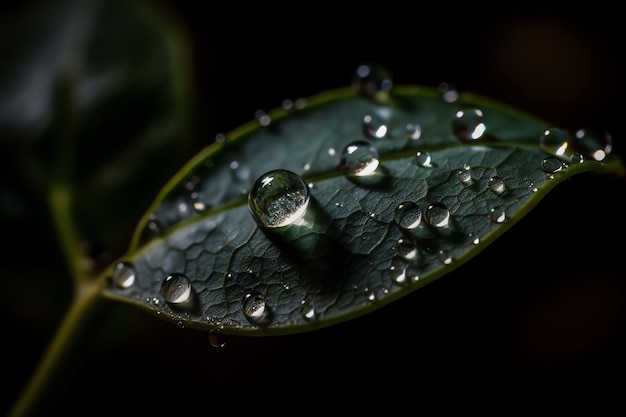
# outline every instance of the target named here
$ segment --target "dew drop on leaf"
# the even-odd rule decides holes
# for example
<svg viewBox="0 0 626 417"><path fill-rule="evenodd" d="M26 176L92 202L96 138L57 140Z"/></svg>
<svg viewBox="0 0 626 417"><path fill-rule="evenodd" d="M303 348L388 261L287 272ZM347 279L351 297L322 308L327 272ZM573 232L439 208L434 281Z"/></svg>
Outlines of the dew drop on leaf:
<svg viewBox="0 0 626 417"><path fill-rule="evenodd" d="M492 208L490 211L490 220L495 223L502 223L506 220L506 216L505 212L503 208Z"/></svg>
<svg viewBox="0 0 626 417"><path fill-rule="evenodd" d="M408 239L400 238L396 243L396 249L398 256L406 260L411 260L417 258L418 250L416 244L412 240Z"/></svg>
<svg viewBox="0 0 626 417"><path fill-rule="evenodd" d="M161 288L161 292L167 304L173 307L184 307L190 305L193 300L193 289L189 280L184 274L178 273L174 273L167 276L163 282Z"/></svg>
<svg viewBox="0 0 626 417"><path fill-rule="evenodd" d="M135 270L132 264L125 262L120 262L115 265L113 276L113 282L116 287L123 289L128 288L134 284L136 277Z"/></svg>
<svg viewBox="0 0 626 417"><path fill-rule="evenodd" d="M379 117L375 115L366 115L363 119L363 123L362 127L363 133L366 138L373 139L383 139L387 134L388 130L387 126L383 120Z"/></svg>
<svg viewBox="0 0 626 417"><path fill-rule="evenodd" d="M354 141L344 148L339 165L339 169L345 174L353 176L367 176L372 174L376 171L380 164L378 151L374 146L365 141Z"/></svg>
<svg viewBox="0 0 626 417"><path fill-rule="evenodd" d="M458 172L458 178L460 182L464 185L471 185L472 183L471 167L468 165L464 165Z"/></svg>
<svg viewBox="0 0 626 417"><path fill-rule="evenodd" d="M563 162L558 158L553 156L549 156L549 157L544 158L541 163L541 167L543 171L550 174L555 173L559 171L563 168Z"/></svg>
<svg viewBox="0 0 626 417"><path fill-rule="evenodd" d="M430 225L436 228L443 228L449 226L450 213L448 209L444 204L437 202L429 204L426 210L426 219Z"/></svg>
<svg viewBox="0 0 626 417"><path fill-rule="evenodd" d="M257 179L248 196L248 200L250 211L257 224L263 227L272 228L282 227L299 222L303 217L307 209L310 199L310 190L308 184L298 175L290 171L280 169L268 172Z"/></svg>
<svg viewBox="0 0 626 417"><path fill-rule="evenodd" d="M458 139L464 142L472 142L481 138L484 134L486 130L486 126L483 120L483 114L481 110L473 108L471 109L458 110L452 121L452 134Z"/></svg>
<svg viewBox="0 0 626 417"><path fill-rule="evenodd" d="M415 202L407 201L399 204L396 208L394 214L394 220L402 230L413 230L419 227L422 219L422 212Z"/></svg>
<svg viewBox="0 0 626 417"><path fill-rule="evenodd" d="M431 156L429 152L418 151L416 154L415 161L418 166L424 168L428 168L428 169L436 167L432 160Z"/></svg>
<svg viewBox="0 0 626 417"><path fill-rule="evenodd" d="M407 124L406 129L406 133L408 138L414 140L418 140L421 136L421 126L418 124Z"/></svg>
<svg viewBox="0 0 626 417"><path fill-rule="evenodd" d="M254 324L260 325L269 323L271 316L271 312L269 307L266 302L265 298L259 293L249 293L245 295L242 301L242 307L244 315L248 321Z"/></svg>
<svg viewBox="0 0 626 417"><path fill-rule="evenodd" d="M502 194L505 190L506 188L504 182L501 177L497 176L492 176L494 177L489 178L489 189L498 194Z"/></svg>

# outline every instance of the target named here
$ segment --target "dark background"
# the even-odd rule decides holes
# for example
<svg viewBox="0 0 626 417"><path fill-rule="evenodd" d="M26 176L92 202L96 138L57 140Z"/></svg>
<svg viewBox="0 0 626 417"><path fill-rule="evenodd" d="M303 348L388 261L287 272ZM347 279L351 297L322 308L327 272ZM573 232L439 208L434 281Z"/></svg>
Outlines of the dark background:
<svg viewBox="0 0 626 417"><path fill-rule="evenodd" d="M124 410L150 415L181 415L263 411L277 414L337 412L354 414L381 409L386 413L465 410L474 412L495 411L505 415L515 411L580 410L581 406L622 408L626 317L626 279L623 260L626 223L622 204L624 181L583 175L562 183L522 221L468 264L409 296L367 316L330 328L305 334L267 338L227 338L224 348L213 348L207 334L170 325L121 305L89 348L82 364L50 414L86 409L85 415L108 415ZM623 54L620 13L608 9L495 11L450 7L435 11L399 4L357 5L341 12L330 6L297 3L286 7L235 4L211 5L188 2L167 2L187 32L193 56L197 99L193 154L215 138L253 119L255 110L277 108L285 98L294 99L345 86L360 63L380 63L392 72L395 84L437 85L442 82L513 105L570 130L588 126L612 133L615 153L625 154ZM22 371L12 373L12 398L34 366L49 336L45 331L21 329L21 344L28 347L16 362Z"/></svg>

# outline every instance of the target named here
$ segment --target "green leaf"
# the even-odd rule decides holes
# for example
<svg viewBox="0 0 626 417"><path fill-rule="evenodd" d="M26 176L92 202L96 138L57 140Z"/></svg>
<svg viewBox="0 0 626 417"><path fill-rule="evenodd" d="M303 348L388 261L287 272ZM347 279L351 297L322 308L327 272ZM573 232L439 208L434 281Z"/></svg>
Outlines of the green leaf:
<svg viewBox="0 0 626 417"><path fill-rule="evenodd" d="M187 327L233 334L260 336L304 332L336 324L371 312L418 289L466 263L522 219L553 188L571 176L586 172L624 176L622 160L610 153L610 137L583 131L573 134L506 105L468 93L447 100L435 89L411 85L368 91L364 82L341 89L328 91L264 115L237 129L196 156L166 185L139 225L129 251L108 273L107 295L143 308L161 318Z"/></svg>

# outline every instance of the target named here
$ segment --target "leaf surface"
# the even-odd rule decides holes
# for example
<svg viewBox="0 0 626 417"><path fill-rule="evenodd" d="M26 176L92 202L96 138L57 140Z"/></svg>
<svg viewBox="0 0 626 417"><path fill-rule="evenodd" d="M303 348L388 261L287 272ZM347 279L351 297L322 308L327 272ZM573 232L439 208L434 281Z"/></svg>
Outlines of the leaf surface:
<svg viewBox="0 0 626 417"><path fill-rule="evenodd" d="M467 262L520 220L555 186L573 175L587 172L623 176L623 165L602 136L588 132L579 137L518 110L466 92L454 100L445 100L438 90L410 84L372 93L354 85L297 101L293 107L277 109L229 133L224 140L211 145L191 161L166 185L139 225L127 254L108 271L107 296L135 304L166 320L188 327L234 334L261 336L311 331L360 316L408 294Z"/></svg>

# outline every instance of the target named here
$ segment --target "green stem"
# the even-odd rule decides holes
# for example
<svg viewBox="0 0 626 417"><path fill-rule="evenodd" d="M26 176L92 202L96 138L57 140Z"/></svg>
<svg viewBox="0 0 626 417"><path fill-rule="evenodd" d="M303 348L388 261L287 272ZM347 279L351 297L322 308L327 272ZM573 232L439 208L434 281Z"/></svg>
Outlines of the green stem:
<svg viewBox="0 0 626 417"><path fill-rule="evenodd" d="M67 370L76 366L76 356L81 357L81 350L85 344L85 339L90 333L98 330L97 320L102 317L108 302L101 294L101 289L99 281L91 281L87 283L82 283L77 286L77 291L74 301L30 379L7 417L21 417L41 415L45 415L50 412L50 408L56 397L56 393L61 391L63 381L67 381Z"/></svg>

